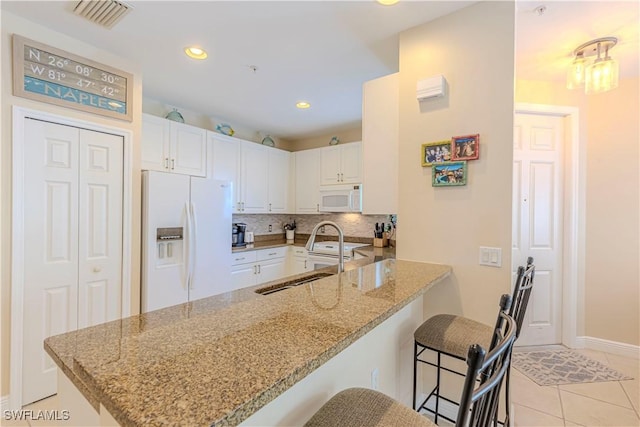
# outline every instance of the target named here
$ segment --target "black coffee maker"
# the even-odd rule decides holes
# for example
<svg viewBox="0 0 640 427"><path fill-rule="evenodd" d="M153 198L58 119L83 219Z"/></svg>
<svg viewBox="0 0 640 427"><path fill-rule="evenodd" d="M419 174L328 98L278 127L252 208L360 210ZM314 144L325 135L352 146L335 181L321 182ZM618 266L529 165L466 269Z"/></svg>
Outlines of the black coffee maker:
<svg viewBox="0 0 640 427"><path fill-rule="evenodd" d="M246 247L245 239L246 225L245 223L232 223L232 247Z"/></svg>

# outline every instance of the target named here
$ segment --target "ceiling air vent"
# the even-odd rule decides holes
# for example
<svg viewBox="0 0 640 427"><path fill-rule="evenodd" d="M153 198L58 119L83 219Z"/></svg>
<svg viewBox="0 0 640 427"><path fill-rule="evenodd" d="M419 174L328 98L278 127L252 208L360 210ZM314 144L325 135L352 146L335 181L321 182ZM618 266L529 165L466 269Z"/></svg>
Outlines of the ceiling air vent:
<svg viewBox="0 0 640 427"><path fill-rule="evenodd" d="M74 13L87 19L95 23L110 29L126 15L131 10L131 6L123 2L112 0L80 0L74 8Z"/></svg>

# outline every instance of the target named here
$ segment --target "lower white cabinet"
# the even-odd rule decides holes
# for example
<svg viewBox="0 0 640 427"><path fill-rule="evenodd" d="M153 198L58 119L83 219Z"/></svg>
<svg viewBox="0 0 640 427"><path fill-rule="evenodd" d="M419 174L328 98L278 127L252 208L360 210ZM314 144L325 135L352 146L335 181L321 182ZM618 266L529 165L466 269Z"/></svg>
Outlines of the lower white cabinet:
<svg viewBox="0 0 640 427"><path fill-rule="evenodd" d="M288 247L284 246L275 248L241 252L232 255L233 264L231 267L231 277L232 289L235 290L267 282L272 280L276 280L287 275L286 258Z"/></svg>
<svg viewBox="0 0 640 427"><path fill-rule="evenodd" d="M308 261L308 252L305 248L301 247L297 247L293 246L290 251L288 275L300 274L309 271L311 271L312 267Z"/></svg>

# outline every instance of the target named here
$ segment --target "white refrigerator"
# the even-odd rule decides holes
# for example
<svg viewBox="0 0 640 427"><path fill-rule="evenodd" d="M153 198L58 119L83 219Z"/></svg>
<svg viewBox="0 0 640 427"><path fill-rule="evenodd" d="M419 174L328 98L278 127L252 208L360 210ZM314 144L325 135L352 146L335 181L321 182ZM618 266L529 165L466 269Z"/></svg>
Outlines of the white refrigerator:
<svg viewBox="0 0 640 427"><path fill-rule="evenodd" d="M228 182L184 175L152 171L142 171L143 195L141 312L147 312L230 291L232 198L232 184Z"/></svg>

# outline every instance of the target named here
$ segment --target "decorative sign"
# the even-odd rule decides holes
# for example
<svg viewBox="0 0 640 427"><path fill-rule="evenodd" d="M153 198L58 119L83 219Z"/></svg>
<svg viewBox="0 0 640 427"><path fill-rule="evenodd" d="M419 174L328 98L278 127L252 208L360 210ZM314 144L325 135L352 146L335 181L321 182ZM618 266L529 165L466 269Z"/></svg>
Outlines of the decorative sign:
<svg viewBox="0 0 640 427"><path fill-rule="evenodd" d="M13 40L14 95L35 100L124 120L132 121L133 76L128 73L109 67L61 50L36 42L14 34Z"/></svg>

